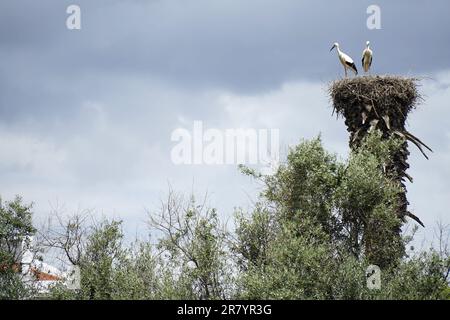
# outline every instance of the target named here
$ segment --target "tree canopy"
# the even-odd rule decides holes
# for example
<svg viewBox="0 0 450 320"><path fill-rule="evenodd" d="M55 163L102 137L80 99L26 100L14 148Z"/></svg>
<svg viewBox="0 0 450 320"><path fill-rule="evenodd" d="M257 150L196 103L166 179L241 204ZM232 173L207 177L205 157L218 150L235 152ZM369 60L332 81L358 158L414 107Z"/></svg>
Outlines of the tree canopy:
<svg viewBox="0 0 450 320"><path fill-rule="evenodd" d="M415 251L406 248L413 235L405 233L399 238L394 230L399 224L396 207L401 187L385 173L392 155L403 143L395 138L384 140L379 132L375 131L365 138L360 148L351 151L347 159L341 159L324 149L320 138L301 142L291 149L287 157L274 174L263 175L248 167L240 167L243 173L262 182L264 187L252 211L235 210L232 230L224 225L217 210L206 205L206 201L171 191L158 212L149 212L148 220L150 240L125 244L121 221L104 219L99 222L85 214L58 218L57 223L42 231L45 246L61 253L69 264L77 265L81 272L80 289L69 289L62 283L53 287L46 297L57 299L449 299L450 249L443 243L438 247ZM14 260L5 248L17 238L35 233L31 217L31 206L27 206L18 198L0 207L0 230L1 256L0 285L2 298L30 298L33 294L14 289L19 282L15 282ZM381 288L373 290L367 286L367 267L377 265L381 271ZM442 226L441 235L449 232L449 227Z"/></svg>

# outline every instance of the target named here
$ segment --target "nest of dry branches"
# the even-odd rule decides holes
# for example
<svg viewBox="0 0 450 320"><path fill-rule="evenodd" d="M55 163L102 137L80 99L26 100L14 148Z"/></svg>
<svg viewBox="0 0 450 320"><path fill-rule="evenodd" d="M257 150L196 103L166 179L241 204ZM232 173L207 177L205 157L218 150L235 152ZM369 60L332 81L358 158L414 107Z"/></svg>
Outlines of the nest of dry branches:
<svg viewBox="0 0 450 320"><path fill-rule="evenodd" d="M330 93L334 104L335 110L339 113L343 114L354 111L353 107L363 107L370 106L374 108L374 112L379 112L383 114L400 115L403 119L422 99L417 89L419 79L394 76L366 76L340 80L333 82L330 87Z"/></svg>
<svg viewBox="0 0 450 320"><path fill-rule="evenodd" d="M345 119L345 123L350 134L350 148L357 148L366 134L376 129L380 129L385 139L394 135L405 139L402 148L393 157L389 172L390 176L396 177L404 190L399 205L399 216L409 216L422 224L419 219L407 210L408 202L406 198L406 187L403 180L409 179L412 183L412 179L406 172L409 167L407 160L409 155L407 140L411 142L417 146L424 156L428 159L424 149L432 150L418 138L406 130L405 125L408 114L423 100L417 89L419 79L394 76L363 76L335 81L330 86L329 91L335 112Z"/></svg>
<svg viewBox="0 0 450 320"><path fill-rule="evenodd" d="M329 90L335 112L345 118L345 122L351 135L351 146L358 145L365 133L375 129L380 129L383 133L385 137L395 134L408 140L415 144L424 155L427 158L424 148L432 150L420 140L405 129L405 125L408 114L423 100L417 89L419 79L413 78L406 78L395 76L366 76L340 80L332 83Z"/></svg>

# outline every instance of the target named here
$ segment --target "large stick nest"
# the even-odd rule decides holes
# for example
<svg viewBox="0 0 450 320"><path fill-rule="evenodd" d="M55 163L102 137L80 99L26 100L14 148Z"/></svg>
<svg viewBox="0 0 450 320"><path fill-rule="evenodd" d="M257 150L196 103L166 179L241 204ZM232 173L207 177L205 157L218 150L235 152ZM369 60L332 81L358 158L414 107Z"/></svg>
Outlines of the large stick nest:
<svg viewBox="0 0 450 320"><path fill-rule="evenodd" d="M394 134L402 137L414 143L424 155L426 157L423 146L431 151L421 140L414 136L405 129L405 125L407 117L410 111L414 109L422 99L417 89L417 85L418 79L412 78L406 78L395 76L366 76L340 80L332 83L329 89L333 104L334 109L337 113L345 118L345 122L351 135L351 146L357 146L365 134L369 131L375 129L380 129L386 137Z"/></svg>
<svg viewBox="0 0 450 320"><path fill-rule="evenodd" d="M330 88L330 92L334 105L335 110L345 116L349 112L355 112L354 107L364 107L369 106L373 107L375 112L385 115L399 116L404 120L408 114L422 99L417 89L417 85L418 79L412 78L406 78L395 76L366 76L340 80L333 82Z"/></svg>

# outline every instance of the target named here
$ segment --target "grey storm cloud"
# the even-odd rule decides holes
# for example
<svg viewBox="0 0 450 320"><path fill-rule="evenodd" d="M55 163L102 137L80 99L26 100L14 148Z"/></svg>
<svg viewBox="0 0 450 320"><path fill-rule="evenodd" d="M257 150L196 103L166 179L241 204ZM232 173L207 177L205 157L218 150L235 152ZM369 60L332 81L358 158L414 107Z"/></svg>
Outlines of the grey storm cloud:
<svg viewBox="0 0 450 320"><path fill-rule="evenodd" d="M358 61L365 40L370 39L375 50L374 71L380 73L426 74L450 67L449 23L446 14L449 6L447 1L434 1L432 5L419 1L378 1L382 14L382 30L370 31L366 27L368 1L350 1L328 2L286 0L212 1L201 0L191 1L170 0L158 1L77 1L82 11L82 31L75 32L65 29L66 8L72 1L18 1L3 1L0 5L0 117L5 120L30 115L50 118L75 116L79 99L111 91L110 83L117 77L138 77L155 80L185 89L194 88L224 88L245 93L272 90L287 81L307 80L328 81L341 71L335 57L328 52L331 43L338 40L346 51Z"/></svg>
<svg viewBox="0 0 450 320"><path fill-rule="evenodd" d="M383 1L216 0L113 0L5 0L0 2L0 193L4 197L22 194L29 200L35 200L42 215L48 210L48 202L57 198L75 206L79 204L126 214L134 222L143 211L143 206L153 205L171 183L183 190L189 190L194 183L200 191L209 190L214 204L228 216L234 205L241 205L257 194L258 188L232 166L195 167L175 166L170 162L171 132L178 127L191 128L193 120L203 120L206 126L218 128L281 128L282 149L304 137L311 138L321 133L327 147L343 156L347 153L347 134L342 122L332 117L326 90L328 82L343 75L335 52L328 51L335 40L358 62L366 40L370 40L374 51L373 72L428 77L422 88L427 95L425 105L411 116L411 130L431 145L436 152L427 163L412 151L412 175L418 177L411 189L411 201L418 214L427 209L427 191L433 194L435 204L426 222L430 223L444 212L450 174L446 168L450 153L449 113L450 23L447 16L450 8L448 0L422 1ZM72 32L66 28L66 9L71 3L81 6L82 30ZM382 30L370 30L366 27L367 7L373 4L380 6ZM430 173L431 160L436 169Z"/></svg>
<svg viewBox="0 0 450 320"><path fill-rule="evenodd" d="M330 70L338 71L335 60L330 58L329 47L337 40L357 61L367 38L374 46L377 72L427 73L449 67L450 44L447 40L450 35L447 16L449 6L446 0L438 0L429 5L423 1L377 1L382 13L382 30L371 31L366 28L366 10L371 1L307 1L287 0L209 1L205 0L187 1L174 0L154 1L76 1L82 11L82 31L73 33L65 29L65 9L70 1L27 1L2 1L1 8L0 40L3 60L9 66L11 59L37 77L40 72L67 73L67 81L74 76L91 72L140 74L185 86L219 86L241 91L270 89L288 80L309 79L330 79Z"/></svg>

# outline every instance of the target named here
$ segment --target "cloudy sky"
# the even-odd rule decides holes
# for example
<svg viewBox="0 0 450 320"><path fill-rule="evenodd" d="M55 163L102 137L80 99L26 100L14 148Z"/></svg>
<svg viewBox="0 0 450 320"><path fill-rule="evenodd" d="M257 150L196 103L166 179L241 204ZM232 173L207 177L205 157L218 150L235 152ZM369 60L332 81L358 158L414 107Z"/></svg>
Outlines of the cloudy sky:
<svg viewBox="0 0 450 320"><path fill-rule="evenodd" d="M448 18L450 4L447 0L423 1L386 1L214 0L1 0L0 5L0 195L7 200L18 194L35 203L36 219L44 217L55 207L71 212L89 208L100 214L124 219L128 233L145 231L146 209L155 210L171 186L176 190L201 194L208 191L210 204L218 209L225 219L231 216L234 207L250 208L259 186L239 173L234 165L174 165L169 154L174 145L170 135L177 127L192 130L194 120L203 121L204 127L222 130L230 128L279 129L282 157L290 144L321 134L327 148L346 157L348 137L342 120L331 116L331 107L326 90L329 82L343 75L335 53L328 50L335 41L358 62L366 40L370 40L375 53L373 73L424 77L420 89L427 101L410 116L409 129L436 150L428 162L412 147L410 174L416 182L408 186L411 209L430 227L421 234L430 234L436 219L450 223L448 208L450 193L450 22ZM81 30L66 29L67 7L75 3L81 7ZM381 30L369 30L366 25L368 5L377 4L381 10Z"/></svg>

